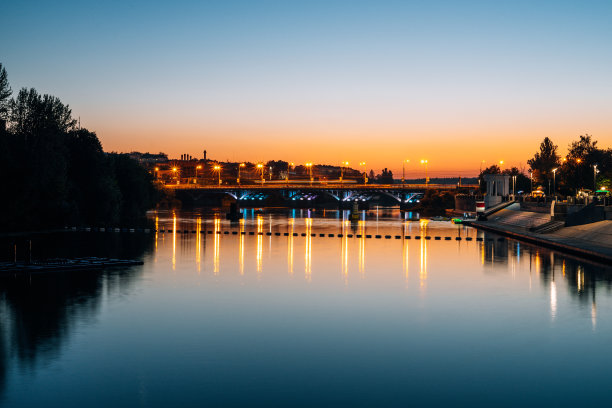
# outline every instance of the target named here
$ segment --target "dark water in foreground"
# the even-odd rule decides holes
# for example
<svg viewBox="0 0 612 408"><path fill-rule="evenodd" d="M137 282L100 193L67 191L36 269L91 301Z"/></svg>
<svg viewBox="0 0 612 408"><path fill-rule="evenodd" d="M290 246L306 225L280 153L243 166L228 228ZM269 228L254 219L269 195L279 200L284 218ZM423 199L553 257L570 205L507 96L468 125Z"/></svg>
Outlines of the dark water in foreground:
<svg viewBox="0 0 612 408"><path fill-rule="evenodd" d="M403 222L396 211L373 212L357 224L343 221L343 212L288 212L258 216L248 211L245 221L234 225L211 214L151 214L159 228L201 231L247 231L246 235L195 233L66 233L35 238L33 245L34 257L91 255L143 258L145 265L122 270L51 275L0 281L0 407L223 406L608 406L612 360L612 271L553 252L445 222ZM381 234L384 238L347 238L346 234ZM1 257L12 257L9 242L3 242ZM318 237L319 233L344 233L344 237ZM416 240L416 236L441 236L442 240ZM395 235L410 235L412 239L395 239ZM456 242L455 236L475 238Z"/></svg>

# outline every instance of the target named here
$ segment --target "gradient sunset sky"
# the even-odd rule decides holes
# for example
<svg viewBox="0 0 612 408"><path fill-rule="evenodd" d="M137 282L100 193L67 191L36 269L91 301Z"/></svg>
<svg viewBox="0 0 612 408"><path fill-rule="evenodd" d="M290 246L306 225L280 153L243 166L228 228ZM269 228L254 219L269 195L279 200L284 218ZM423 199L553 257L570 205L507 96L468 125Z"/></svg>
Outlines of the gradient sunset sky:
<svg viewBox="0 0 612 408"><path fill-rule="evenodd" d="M97 133L106 151L163 151L176 158L183 152L200 157L204 148L211 158L231 161L282 159L299 163L308 161L331 164L367 162L368 170L389 167L400 177L402 160L410 159L407 177L423 176L420 159L428 158L430 176L476 174L483 159L486 166L504 159L505 165L523 167L545 136L551 137L562 153L581 134L590 133L604 147L612 146L612 1L255 1L13 1L3 2L0 29L0 61L6 67L13 90L28 86L56 96L69 105L83 126Z"/></svg>

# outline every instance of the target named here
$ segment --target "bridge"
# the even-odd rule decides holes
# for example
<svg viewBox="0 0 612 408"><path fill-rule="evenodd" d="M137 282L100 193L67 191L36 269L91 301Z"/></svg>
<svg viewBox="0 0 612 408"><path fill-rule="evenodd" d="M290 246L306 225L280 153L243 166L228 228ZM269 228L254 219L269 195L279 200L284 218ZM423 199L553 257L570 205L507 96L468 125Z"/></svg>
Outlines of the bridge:
<svg viewBox="0 0 612 408"><path fill-rule="evenodd" d="M177 193L195 200L209 194L226 195L243 204L256 204L272 198L292 204L290 202L329 201L338 203L386 201L398 205L407 205L419 202L426 190L439 190L454 191L458 189L476 189L479 185L429 184L367 184L345 183L268 183L237 185L209 185L193 184L165 185L164 187Z"/></svg>

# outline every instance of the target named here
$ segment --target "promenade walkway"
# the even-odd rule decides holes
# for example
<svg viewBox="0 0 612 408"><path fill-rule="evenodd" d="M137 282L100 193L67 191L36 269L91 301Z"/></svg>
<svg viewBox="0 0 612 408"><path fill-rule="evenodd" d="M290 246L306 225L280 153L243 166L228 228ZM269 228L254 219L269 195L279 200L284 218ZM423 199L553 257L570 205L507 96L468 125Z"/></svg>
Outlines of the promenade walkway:
<svg viewBox="0 0 612 408"><path fill-rule="evenodd" d="M506 235L521 240L555 249L560 252L575 255L595 261L612 264L612 221L608 220L582 225L562 228L556 231L548 233L540 233L532 232L528 229L544 224L550 220L550 215L520 210L518 205L513 205L490 216L488 221L476 221L469 223L474 227Z"/></svg>

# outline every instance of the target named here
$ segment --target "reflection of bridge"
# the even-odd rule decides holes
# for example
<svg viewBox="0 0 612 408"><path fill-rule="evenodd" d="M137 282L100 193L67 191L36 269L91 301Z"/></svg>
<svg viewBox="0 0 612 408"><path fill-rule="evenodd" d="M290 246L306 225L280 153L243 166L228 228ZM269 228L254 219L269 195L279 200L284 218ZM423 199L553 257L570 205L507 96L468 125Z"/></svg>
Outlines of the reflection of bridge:
<svg viewBox="0 0 612 408"><path fill-rule="evenodd" d="M309 201L320 199L336 202L368 202L383 199L400 204L417 203L427 189L438 190L476 189L478 185L464 185L460 186L445 184L341 184L315 184L303 183L265 184L252 185L166 185L165 187L183 195L188 195L195 199L208 193L228 195L241 202L256 202L265 200L272 196L288 201Z"/></svg>

